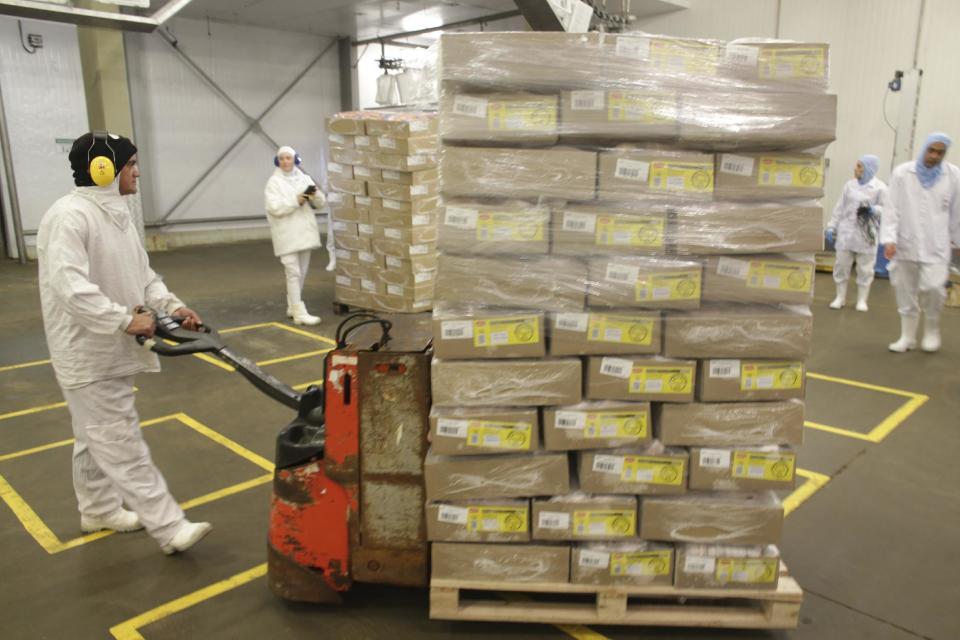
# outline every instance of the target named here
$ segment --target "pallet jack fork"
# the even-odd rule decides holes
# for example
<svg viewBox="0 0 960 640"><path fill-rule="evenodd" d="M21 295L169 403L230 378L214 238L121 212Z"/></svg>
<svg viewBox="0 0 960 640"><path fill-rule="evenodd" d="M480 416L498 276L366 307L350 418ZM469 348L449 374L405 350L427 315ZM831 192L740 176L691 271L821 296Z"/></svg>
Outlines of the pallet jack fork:
<svg viewBox="0 0 960 640"><path fill-rule="evenodd" d="M268 541L268 577L271 590L282 599L336 604L355 581L408 586L428 586L428 553L423 512L424 498L422 467L427 445L430 324L426 316L395 316L389 319L366 313L353 314L337 327L337 347L325 356L323 389L312 386L301 394L226 347L216 331L208 326L196 332L183 329L177 320L157 312L157 339L137 340L160 355L172 356L206 352L226 361L266 395L297 411L297 417L278 433Z"/></svg>

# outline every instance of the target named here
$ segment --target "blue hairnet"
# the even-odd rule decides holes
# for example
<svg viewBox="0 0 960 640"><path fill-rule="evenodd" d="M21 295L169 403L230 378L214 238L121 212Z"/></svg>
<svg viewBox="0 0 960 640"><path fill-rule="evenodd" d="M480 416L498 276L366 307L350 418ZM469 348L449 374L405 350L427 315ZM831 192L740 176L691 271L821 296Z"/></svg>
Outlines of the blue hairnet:
<svg viewBox="0 0 960 640"><path fill-rule="evenodd" d="M927 189L931 188L939 179L942 174L942 162L934 167L927 167L924 163L924 157L927 150L934 143L943 143L948 150L953 141L950 136L941 132L935 132L928 135L918 156L915 165L918 178L922 186Z"/></svg>
<svg viewBox="0 0 960 640"><path fill-rule="evenodd" d="M879 159L876 155L866 154L859 158L859 162L863 165L863 174L857 181L862 185L866 184L875 177L879 168Z"/></svg>

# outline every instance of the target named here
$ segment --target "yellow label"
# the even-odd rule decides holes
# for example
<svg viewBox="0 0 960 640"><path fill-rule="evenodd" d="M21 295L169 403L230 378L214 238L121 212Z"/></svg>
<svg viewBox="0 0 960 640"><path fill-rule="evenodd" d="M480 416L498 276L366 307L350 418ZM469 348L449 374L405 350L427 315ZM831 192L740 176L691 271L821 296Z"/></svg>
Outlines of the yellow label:
<svg viewBox="0 0 960 640"><path fill-rule="evenodd" d="M760 77L765 79L802 78L824 78L826 74L826 50L822 47L792 47L790 48L761 48L758 57L758 67Z"/></svg>
<svg viewBox="0 0 960 640"><path fill-rule="evenodd" d="M587 337L588 341L616 343L648 346L652 344L654 329L654 321L650 319L632 318L628 316L620 316L600 314L589 314Z"/></svg>
<svg viewBox="0 0 960 640"><path fill-rule="evenodd" d="M744 361L741 365L741 372L740 389L746 391L761 390L802 389L804 372L803 363L799 361L776 362L756 361Z"/></svg>
<svg viewBox="0 0 960 640"><path fill-rule="evenodd" d="M573 536L578 537L627 537L636 535L636 511L604 510L591 510L589 511L575 511L573 515Z"/></svg>
<svg viewBox="0 0 960 640"><path fill-rule="evenodd" d="M493 347L513 345L536 344L540 342L539 320L537 316L515 316L511 317L488 318L475 320L473 328L475 347Z"/></svg>
<svg viewBox="0 0 960 640"><path fill-rule="evenodd" d="M640 456L626 455L624 459L623 469L621 476L622 481L671 486L682 486L684 478L684 460L657 456Z"/></svg>
<svg viewBox="0 0 960 640"><path fill-rule="evenodd" d="M610 576L646 576L653 577L670 575L672 560L672 552L668 549L659 551L637 552L615 552L610 554Z"/></svg>
<svg viewBox="0 0 960 640"><path fill-rule="evenodd" d="M651 274L640 273L637 278L636 289L636 302L644 302L698 300L701 294L701 270Z"/></svg>
<svg viewBox="0 0 960 640"><path fill-rule="evenodd" d="M689 192L694 193L709 193L713 192L714 172L713 163L705 162L657 161L650 164L649 177L649 186L654 189Z"/></svg>
<svg viewBox="0 0 960 640"><path fill-rule="evenodd" d="M650 58L654 67L667 71L697 75L716 76L720 52L719 46L693 41L683 41L652 38L650 42Z"/></svg>
<svg viewBox="0 0 960 640"><path fill-rule="evenodd" d="M693 390L694 367L690 366L677 365L647 366L638 365L633 368L629 381L629 389L631 393L664 394L688 394Z"/></svg>
<svg viewBox="0 0 960 640"><path fill-rule="evenodd" d="M544 240L544 215L529 215L507 212L484 212L477 215L477 232L476 237L478 241L539 242Z"/></svg>
<svg viewBox="0 0 960 640"><path fill-rule="evenodd" d="M658 124L674 122L676 116L676 103L673 97L665 95L659 96L648 92L628 91L609 91L607 99L608 108L607 113L608 121L627 121L645 124Z"/></svg>
<svg viewBox="0 0 960 640"><path fill-rule="evenodd" d="M721 558L716 561L715 577L718 582L725 583L733 582L753 584L760 583L773 583L777 577L778 562L777 558Z"/></svg>
<svg viewBox="0 0 960 640"><path fill-rule="evenodd" d="M664 231L666 222L665 218L655 217L622 219L610 216L597 216L595 242L597 246L621 246L659 248L664 245Z"/></svg>
<svg viewBox="0 0 960 640"><path fill-rule="evenodd" d="M763 156L760 160L758 175L758 184L762 186L811 188L822 188L824 176L823 158L787 158Z"/></svg>
<svg viewBox="0 0 960 640"><path fill-rule="evenodd" d="M528 531L528 509L520 507L477 506L468 508L467 519L467 529L474 532L524 533Z"/></svg>
<svg viewBox="0 0 960 640"><path fill-rule="evenodd" d="M648 435L649 425L649 418L646 411L635 411L633 412L591 412L586 414L583 436L588 439L601 438L629 438L642 439Z"/></svg>
<svg viewBox="0 0 960 640"><path fill-rule="evenodd" d="M813 285L814 265L803 263L768 261L750 261L746 285L751 288L773 289L790 292L803 293L809 293Z"/></svg>
<svg viewBox="0 0 960 640"><path fill-rule="evenodd" d="M796 455L792 453L743 451L734 451L731 475L734 478L766 480L784 482L791 482L794 478Z"/></svg>
<svg viewBox="0 0 960 640"><path fill-rule="evenodd" d="M531 445L531 425L527 423L519 423L488 421L470 421L467 430L467 445L477 447L517 450L529 450Z"/></svg>
<svg viewBox="0 0 960 640"><path fill-rule="evenodd" d="M499 101L489 102L487 108L487 119L488 129L492 131L520 131L551 132L557 129L557 100L536 102L532 100L515 101Z"/></svg>

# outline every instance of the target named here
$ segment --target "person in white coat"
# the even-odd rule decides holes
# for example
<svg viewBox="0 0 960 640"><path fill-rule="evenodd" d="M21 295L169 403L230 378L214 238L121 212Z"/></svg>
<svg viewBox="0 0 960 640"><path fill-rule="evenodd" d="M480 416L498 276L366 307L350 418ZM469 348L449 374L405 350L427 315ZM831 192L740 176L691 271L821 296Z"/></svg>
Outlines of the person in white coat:
<svg viewBox="0 0 960 640"><path fill-rule="evenodd" d="M324 207L325 199L310 176L301 171L299 157L293 148L284 145L277 152L274 161L276 168L265 186L265 206L270 226L274 252L283 265L286 277L287 315L293 318L294 323L304 325L318 325L321 320L308 312L301 297L310 263L311 251L322 246L314 207Z"/></svg>
<svg viewBox="0 0 960 640"><path fill-rule="evenodd" d="M831 309L840 309L845 305L848 284L854 262L856 262L858 291L856 309L865 313L868 309L867 301L874 275L879 237L879 224L887 195L887 186L876 176L879 166L879 157L867 154L861 157L855 165L854 177L845 184L826 230L826 239L835 245L836 257L833 275L836 286L836 297L830 305Z"/></svg>
<svg viewBox="0 0 960 640"><path fill-rule="evenodd" d="M934 133L928 136L916 161L902 164L893 170L889 190L889 203L881 223L880 241L884 246L885 256L890 260L889 273L895 292L901 323L901 337L889 346L890 351L904 352L915 348L921 309L924 314L924 334L920 347L926 352L936 352L941 346L939 319L945 300L951 249L960 248L960 168L943 160L951 144L951 138L943 133Z"/></svg>
<svg viewBox="0 0 960 640"><path fill-rule="evenodd" d="M80 528L85 533L107 529L125 533L145 528L167 554L186 550L210 532L210 523L189 523L154 464L144 440L134 402L134 376L139 373L160 371L158 356L136 344L135 336L153 336L155 317L141 308L143 304L182 319L186 328L197 329L201 319L164 286L162 279L153 271L123 196L136 193L139 173L135 146L129 139L104 133L88 133L74 141L69 156L77 188L55 202L42 218L37 237L40 294L45 332L53 368L71 416L74 436L73 481L80 514Z"/></svg>

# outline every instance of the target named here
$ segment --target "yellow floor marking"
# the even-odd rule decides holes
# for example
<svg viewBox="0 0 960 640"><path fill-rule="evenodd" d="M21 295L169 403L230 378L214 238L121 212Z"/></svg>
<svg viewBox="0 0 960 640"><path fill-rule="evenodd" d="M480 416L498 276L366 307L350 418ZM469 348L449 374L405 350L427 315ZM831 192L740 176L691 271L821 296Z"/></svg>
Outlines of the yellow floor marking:
<svg viewBox="0 0 960 640"><path fill-rule="evenodd" d="M336 341L321 335L317 334L285 324L277 322L273 322L272 325L283 330L300 335L308 337L315 340L325 342L335 347L337 345Z"/></svg>
<svg viewBox="0 0 960 640"><path fill-rule="evenodd" d="M24 527L41 546L50 554L58 552L62 543L57 537L44 523L36 513L2 475L0 475L0 497L9 507Z"/></svg>
<svg viewBox="0 0 960 640"><path fill-rule="evenodd" d="M610 640L609 638L585 626L577 625L570 625L563 624L559 625L553 625L558 629L564 633L578 640Z"/></svg>
<svg viewBox="0 0 960 640"><path fill-rule="evenodd" d="M911 415L930 399L927 395L915 394L911 399L886 418L876 427L870 432L869 436L871 440L878 443L885 439L892 431L898 427Z"/></svg>
<svg viewBox="0 0 960 640"><path fill-rule="evenodd" d="M185 610L205 601L265 576L267 572L267 564L263 563L250 569L166 603L112 627L109 631L116 640L145 640L138 630L143 627Z"/></svg>
<svg viewBox="0 0 960 640"><path fill-rule="evenodd" d="M0 421L4 420L46 411L66 407L65 401L52 404L28 408L4 414L0 414Z"/></svg>
<svg viewBox="0 0 960 640"><path fill-rule="evenodd" d="M259 323L224 329L217 331L221 334L227 334L241 332L256 329L274 326L275 322L262 322L264 323Z"/></svg>
<svg viewBox="0 0 960 640"><path fill-rule="evenodd" d="M259 366L267 366L280 363L312 357L328 353L333 349L331 348L308 352L261 361L255 363Z"/></svg>
<svg viewBox="0 0 960 640"><path fill-rule="evenodd" d="M215 501L273 481L273 474L271 473L212 492L205 495L187 501L180 504L181 508L185 510Z"/></svg>
<svg viewBox="0 0 960 640"><path fill-rule="evenodd" d="M806 478L806 481L799 487L794 490L783 502L785 518L798 508L808 499L830 481L830 477L826 475L804 469L797 469L797 475Z"/></svg>
<svg viewBox="0 0 960 640"><path fill-rule="evenodd" d="M873 442L872 438L867 434L860 433L855 431L849 430L822 424L809 421L805 421L803 426L810 428L846 437Z"/></svg>
<svg viewBox="0 0 960 640"><path fill-rule="evenodd" d="M808 372L807 377L825 381L848 385L874 391L911 398L922 395L909 391L876 385L859 381L820 374Z"/></svg>
<svg viewBox="0 0 960 640"><path fill-rule="evenodd" d="M41 360L29 362L19 363L21 364L8 365L0 367L0 372L4 372L14 370L49 364L51 363L51 360L47 359L45 360Z"/></svg>
<svg viewBox="0 0 960 640"><path fill-rule="evenodd" d="M7 454L0 455L0 462L13 459L27 456L53 449L71 445L73 444L76 439L73 438L63 440L35 447Z"/></svg>
<svg viewBox="0 0 960 640"><path fill-rule="evenodd" d="M232 440L197 421L183 413L176 414L176 419L184 424L245 459L271 473L274 471L274 464L268 460L244 447Z"/></svg>
<svg viewBox="0 0 960 640"><path fill-rule="evenodd" d="M236 368L220 360L215 357L205 353L197 353L193 356L199 359L229 372L234 372Z"/></svg>

